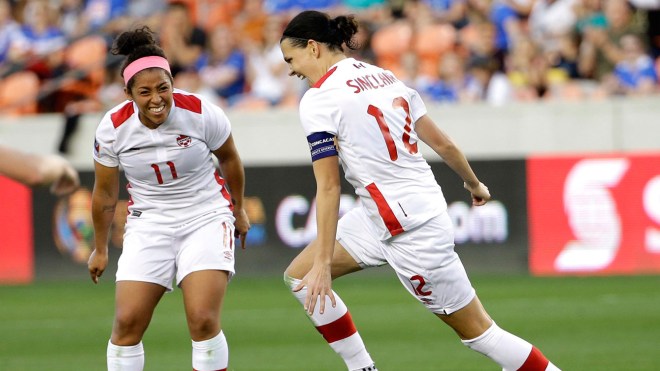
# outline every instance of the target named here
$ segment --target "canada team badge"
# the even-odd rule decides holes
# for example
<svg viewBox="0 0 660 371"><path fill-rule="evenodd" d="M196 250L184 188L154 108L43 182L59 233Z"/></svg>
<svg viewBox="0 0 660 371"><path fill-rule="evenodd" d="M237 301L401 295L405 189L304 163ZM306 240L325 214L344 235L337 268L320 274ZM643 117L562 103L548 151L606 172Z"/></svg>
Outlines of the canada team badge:
<svg viewBox="0 0 660 371"><path fill-rule="evenodd" d="M188 136L184 135L180 135L176 140L177 140L177 144L182 147L188 147L191 143L191 138Z"/></svg>

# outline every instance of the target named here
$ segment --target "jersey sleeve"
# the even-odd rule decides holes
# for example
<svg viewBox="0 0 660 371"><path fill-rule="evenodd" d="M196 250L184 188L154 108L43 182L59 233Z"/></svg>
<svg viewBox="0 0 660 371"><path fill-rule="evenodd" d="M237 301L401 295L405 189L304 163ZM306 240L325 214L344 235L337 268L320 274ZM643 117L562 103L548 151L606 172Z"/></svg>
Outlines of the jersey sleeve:
<svg viewBox="0 0 660 371"><path fill-rule="evenodd" d="M329 95L329 91L318 92L310 90L303 97L301 101L299 111L301 124L306 136L316 133L326 132L335 135L338 133L338 128L341 117L340 108Z"/></svg>
<svg viewBox="0 0 660 371"><path fill-rule="evenodd" d="M115 129L111 121L110 115L106 114L97 128L93 146L93 159L102 165L109 167L119 167L119 160L115 148L116 137L115 133Z"/></svg>
<svg viewBox="0 0 660 371"><path fill-rule="evenodd" d="M224 111L216 105L209 102L209 101L202 99L203 105L204 137L208 146L211 151L215 151L223 145L231 133L231 125L229 120Z"/></svg>
<svg viewBox="0 0 660 371"><path fill-rule="evenodd" d="M409 92L410 100L409 98L410 104L410 111L412 122L416 122L418 119L427 114L427 108L420 95L415 89L408 88Z"/></svg>

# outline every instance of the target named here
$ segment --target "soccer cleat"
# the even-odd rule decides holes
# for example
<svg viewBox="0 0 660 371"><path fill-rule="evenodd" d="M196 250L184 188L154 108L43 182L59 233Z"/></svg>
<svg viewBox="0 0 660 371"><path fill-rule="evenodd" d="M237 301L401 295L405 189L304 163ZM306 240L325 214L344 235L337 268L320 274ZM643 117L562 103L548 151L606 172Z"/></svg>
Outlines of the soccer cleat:
<svg viewBox="0 0 660 371"><path fill-rule="evenodd" d="M378 371L375 365L376 364L373 364L367 367L365 367L361 369L358 370L361 371Z"/></svg>

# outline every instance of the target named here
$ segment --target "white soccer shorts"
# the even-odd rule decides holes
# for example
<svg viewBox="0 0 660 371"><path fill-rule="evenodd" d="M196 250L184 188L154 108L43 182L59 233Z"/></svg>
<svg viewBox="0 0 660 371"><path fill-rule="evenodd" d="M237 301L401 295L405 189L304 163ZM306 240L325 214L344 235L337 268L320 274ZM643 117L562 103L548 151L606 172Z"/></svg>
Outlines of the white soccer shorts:
<svg viewBox="0 0 660 371"><path fill-rule="evenodd" d="M230 278L234 273L234 250L235 246L233 218L230 214L218 212L211 212L179 226L171 226L159 225L132 220L127 224L124 237L122 253L119 259L116 277L116 281L122 281L126 280L156 283L171 291L174 277L178 286L187 275L193 272L203 270L221 270L229 272Z"/></svg>
<svg viewBox="0 0 660 371"><path fill-rule="evenodd" d="M408 292L433 313L442 314L449 314L466 306L475 296L475 291L471 284L461 261L454 249L452 222L446 212L411 230L384 241L380 241L371 220L367 216L363 208L357 207L341 217L336 238L361 267L365 268L389 264L395 271L399 279Z"/></svg>

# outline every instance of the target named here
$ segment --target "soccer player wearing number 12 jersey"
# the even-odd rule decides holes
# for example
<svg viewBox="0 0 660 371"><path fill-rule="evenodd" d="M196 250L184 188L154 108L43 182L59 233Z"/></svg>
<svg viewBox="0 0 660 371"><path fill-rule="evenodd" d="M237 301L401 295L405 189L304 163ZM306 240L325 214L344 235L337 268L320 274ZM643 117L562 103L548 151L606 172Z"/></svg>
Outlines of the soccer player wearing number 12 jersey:
<svg viewBox="0 0 660 371"><path fill-rule="evenodd" d="M300 119L309 143L317 187L317 238L295 258L285 272L285 280L318 330L336 353L341 356L349 370L375 370L376 366L366 349L346 306L332 288L332 279L369 267L389 264L407 291L454 330L466 346L487 356L506 370L559 370L538 349L526 341L498 327L481 304L454 249L453 232L444 196L428 164L419 152L418 140L430 146L462 180L475 206L483 205L491 198L488 188L478 180L463 154L449 137L427 115L426 108L416 91L407 87L390 72L345 56L342 45L354 49L353 35L357 32L358 24L352 16L330 18L327 14L315 11L304 11L293 18L284 30L280 45L291 75L308 80L310 87L300 102ZM348 180L362 203L338 220L340 185L338 169L340 163Z"/></svg>

